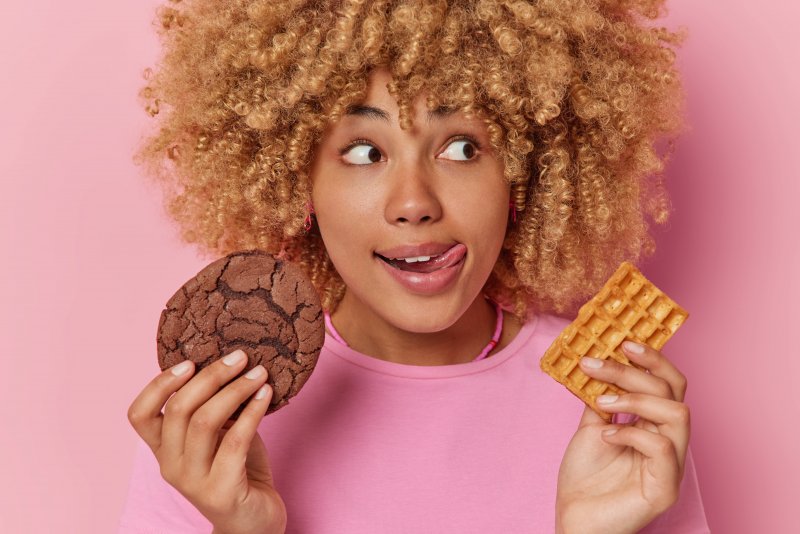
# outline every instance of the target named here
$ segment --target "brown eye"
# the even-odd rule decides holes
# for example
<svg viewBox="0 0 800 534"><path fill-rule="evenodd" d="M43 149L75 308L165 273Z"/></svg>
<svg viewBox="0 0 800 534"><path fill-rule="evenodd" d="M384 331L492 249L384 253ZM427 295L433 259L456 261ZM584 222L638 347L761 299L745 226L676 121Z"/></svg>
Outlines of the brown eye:
<svg viewBox="0 0 800 534"><path fill-rule="evenodd" d="M369 144L355 144L343 153L343 159L348 163L355 165L367 165L371 163L376 163L381 161L382 155L379 149Z"/></svg>
<svg viewBox="0 0 800 534"><path fill-rule="evenodd" d="M472 159L475 157L477 150L476 146L472 141L465 139L459 139L450 143L444 151L439 155L443 158L458 161L467 161Z"/></svg>

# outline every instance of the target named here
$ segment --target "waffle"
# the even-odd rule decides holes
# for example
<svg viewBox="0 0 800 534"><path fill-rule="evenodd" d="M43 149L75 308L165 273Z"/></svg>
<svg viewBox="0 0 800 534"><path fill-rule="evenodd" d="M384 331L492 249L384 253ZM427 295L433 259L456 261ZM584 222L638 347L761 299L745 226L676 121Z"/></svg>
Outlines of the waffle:
<svg viewBox="0 0 800 534"><path fill-rule="evenodd" d="M627 358L621 347L622 341L631 340L659 350L689 316L687 312L643 276L635 266L628 262L623 262L617 270L594 297L581 307L575 320L565 328L543 355L540 361L541 369L566 387L609 423L613 415L603 411L596 404L596 397L605 394L623 394L627 392L617 386L588 377L579 366L579 360L583 356L605 359L611 358L623 364L641 368Z"/></svg>

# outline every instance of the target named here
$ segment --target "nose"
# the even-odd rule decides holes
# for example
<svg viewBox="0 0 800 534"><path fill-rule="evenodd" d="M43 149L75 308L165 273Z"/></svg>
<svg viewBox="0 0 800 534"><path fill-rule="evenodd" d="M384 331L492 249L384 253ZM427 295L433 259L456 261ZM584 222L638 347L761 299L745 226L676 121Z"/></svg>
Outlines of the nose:
<svg viewBox="0 0 800 534"><path fill-rule="evenodd" d="M430 171L422 165L411 168L407 166L395 169L391 181L392 185L385 207L385 218L391 224L419 224L433 222L440 219L443 211L439 196L436 190L434 177Z"/></svg>

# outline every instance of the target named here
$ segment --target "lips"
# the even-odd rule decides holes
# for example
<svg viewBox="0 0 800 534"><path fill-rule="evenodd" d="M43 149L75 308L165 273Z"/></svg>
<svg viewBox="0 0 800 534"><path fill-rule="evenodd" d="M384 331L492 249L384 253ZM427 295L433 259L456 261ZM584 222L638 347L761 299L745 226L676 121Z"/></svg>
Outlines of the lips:
<svg viewBox="0 0 800 534"><path fill-rule="evenodd" d="M461 244L450 245L428 244L430 245L401 247L386 251L382 254L376 253L383 261L395 268L406 272L425 273L430 273L453 265L460 261L466 251L466 247Z"/></svg>
<svg viewBox="0 0 800 534"><path fill-rule="evenodd" d="M405 246L382 250L375 253L380 262L392 277L404 287L414 293L430 295L443 291L455 281L463 266L467 251L467 247L461 243L449 244L430 243L416 246ZM428 261L405 262L405 258L417 259L421 256L432 256Z"/></svg>
<svg viewBox="0 0 800 534"><path fill-rule="evenodd" d="M417 245L403 245L387 249L377 250L374 252L378 255L388 259L393 259L426 256L438 256L453 248L457 243L442 243L430 242Z"/></svg>

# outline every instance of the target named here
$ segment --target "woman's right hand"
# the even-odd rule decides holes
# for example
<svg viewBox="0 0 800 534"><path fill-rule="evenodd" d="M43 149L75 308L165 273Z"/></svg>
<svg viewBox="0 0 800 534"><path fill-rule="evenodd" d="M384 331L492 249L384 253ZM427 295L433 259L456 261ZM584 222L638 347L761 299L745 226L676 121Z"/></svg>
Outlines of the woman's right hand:
<svg viewBox="0 0 800 534"><path fill-rule="evenodd" d="M268 372L260 365L220 390L220 388L244 369L248 357L241 351L236 351L203 369L194 377L195 364L188 360L161 373L144 388L129 407L128 418L135 430L150 447L157 459L162 477L174 487L214 525L214 534L284 533L286 526L286 507L274 487L266 448L257 430L272 397L272 389L265 384ZM236 422L228 420L241 404L252 396ZM265 395L257 399L257 392Z"/></svg>

